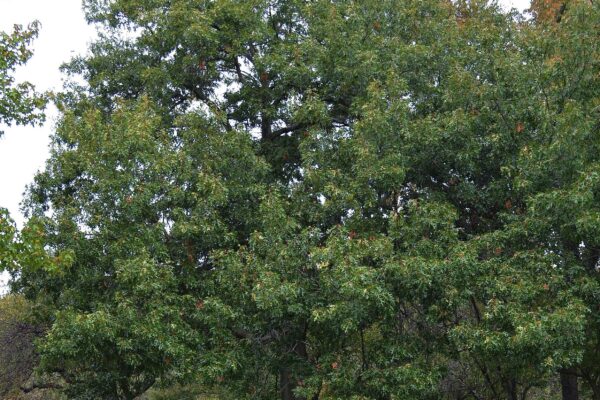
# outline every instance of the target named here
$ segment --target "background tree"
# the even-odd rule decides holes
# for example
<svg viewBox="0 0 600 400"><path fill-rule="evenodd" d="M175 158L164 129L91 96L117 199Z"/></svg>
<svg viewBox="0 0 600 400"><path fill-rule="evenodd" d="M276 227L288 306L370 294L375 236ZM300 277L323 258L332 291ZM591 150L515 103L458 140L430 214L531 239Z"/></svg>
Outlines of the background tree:
<svg viewBox="0 0 600 400"><path fill-rule="evenodd" d="M0 299L0 342L3 348L0 375L0 394L4 399L10 392L19 391L20 387L30 376L37 363L37 355L35 351L33 342L41 333L32 318L30 306L22 297L9 295Z"/></svg>
<svg viewBox="0 0 600 400"><path fill-rule="evenodd" d="M26 30L19 25L15 25L13 33L0 32L0 123L9 125L13 123L22 124L33 124L43 122L44 118L43 110L47 100L47 96L36 93L32 85L26 82L15 84L13 75L16 67L22 65L31 57L32 53L29 47L33 39L37 36L39 24L35 21ZM12 247L12 242L15 237L16 231L13 223L5 209L0 208L0 271L4 271L9 268L15 269L16 249ZM0 130L0 136L4 133Z"/></svg>
<svg viewBox="0 0 600 400"><path fill-rule="evenodd" d="M3 349L0 362L0 396L7 398L18 395L23 384L31 377L33 370L37 364L39 356L34 347L34 340L42 335L44 328L39 310L19 295L8 295L0 298L0 342ZM26 63L32 55L30 48L32 41L38 35L39 24L35 21L25 29L19 25L15 25L12 33L0 32L0 123L10 126L14 123L21 125L42 123L45 117L43 112L47 99L47 94L39 94L29 82L15 83L14 74L17 67ZM22 235L18 234L14 223L10 218L7 210L0 208L0 272L8 271L16 274L21 267L22 260L32 267L39 266L47 260L42 242L36 233L36 225L34 221L23 231Z"/></svg>

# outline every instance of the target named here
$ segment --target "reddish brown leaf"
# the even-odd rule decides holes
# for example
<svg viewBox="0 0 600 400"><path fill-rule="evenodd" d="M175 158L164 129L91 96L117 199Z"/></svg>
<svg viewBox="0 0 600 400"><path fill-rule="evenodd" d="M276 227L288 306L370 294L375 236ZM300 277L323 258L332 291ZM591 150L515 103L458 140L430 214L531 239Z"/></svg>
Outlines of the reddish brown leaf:
<svg viewBox="0 0 600 400"><path fill-rule="evenodd" d="M523 132L525 128L524 123L520 122L519 121L516 125L516 132L519 133Z"/></svg>

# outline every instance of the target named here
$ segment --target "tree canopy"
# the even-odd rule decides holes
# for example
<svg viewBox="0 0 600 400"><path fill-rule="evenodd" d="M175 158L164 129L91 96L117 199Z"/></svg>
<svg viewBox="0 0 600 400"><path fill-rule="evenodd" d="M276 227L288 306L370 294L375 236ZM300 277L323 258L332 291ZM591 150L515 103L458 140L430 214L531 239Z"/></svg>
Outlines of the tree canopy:
<svg viewBox="0 0 600 400"><path fill-rule="evenodd" d="M85 0L86 17L102 32L87 56L71 60L64 71L85 78L85 85L72 84L56 99L62 112L45 170L37 175L24 202L33 223L20 235L0 235L14 247L14 290L51 308L50 329L40 345L42 368L63 374L70 399L132 399L153 386L192 382L221 388L234 399L468 399L521 400L559 397L600 399L600 148L600 41L600 4L573 0L559 10L561 18L549 18L537 1L530 20L487 1L403 0Z"/></svg>

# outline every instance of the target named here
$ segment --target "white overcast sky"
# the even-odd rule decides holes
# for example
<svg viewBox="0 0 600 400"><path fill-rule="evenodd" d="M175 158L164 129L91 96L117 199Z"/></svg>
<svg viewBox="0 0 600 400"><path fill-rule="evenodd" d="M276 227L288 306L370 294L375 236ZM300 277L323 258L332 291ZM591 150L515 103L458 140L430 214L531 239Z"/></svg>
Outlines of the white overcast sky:
<svg viewBox="0 0 600 400"><path fill-rule="evenodd" d="M94 30L86 24L81 7L81 0L0 0L0 31L11 31L14 24L26 25L37 19L41 24L39 36L33 43L34 56L26 65L18 69L16 75L17 81L26 80L34 84L39 91L60 89L62 84L59 66L76 54L85 52L87 45L93 38ZM20 224L23 220L18 208L25 186L32 180L34 173L42 167L48 155L49 136L56 118L56 110L50 107L46 124L41 127L2 127L5 133L0 140L0 207L8 208L13 218Z"/></svg>
<svg viewBox="0 0 600 400"><path fill-rule="evenodd" d="M26 25L35 20L41 21L40 33L33 46L34 55L27 65L17 70L17 79L31 82L41 91L61 88L62 82L59 68L62 63L68 61L73 55L85 53L87 46L94 36L94 29L86 25L81 8L81 0L0 0L0 30L9 32L14 24ZM56 119L56 111L51 107L48 111L48 120L43 127L3 127L5 134L0 140L0 206L8 209L20 226L24 221L18 207L26 185L31 182L36 171L42 168L48 156L49 137ZM529 6L529 0L503 0L499 2L509 8L514 7L522 10ZM5 274L0 276L0 293L6 278Z"/></svg>

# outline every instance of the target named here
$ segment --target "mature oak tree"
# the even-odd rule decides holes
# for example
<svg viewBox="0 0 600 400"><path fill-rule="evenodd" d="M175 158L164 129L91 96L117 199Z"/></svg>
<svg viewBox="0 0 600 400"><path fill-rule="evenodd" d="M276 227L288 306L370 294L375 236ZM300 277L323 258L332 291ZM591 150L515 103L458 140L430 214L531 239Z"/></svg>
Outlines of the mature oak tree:
<svg viewBox="0 0 600 400"><path fill-rule="evenodd" d="M223 387L236 399L549 399L553 382L560 381L565 400L586 396L600 400L599 335L600 296L598 210L598 121L600 5L574 1L562 12L560 23L524 19L485 1L315 0L87 0L85 5L89 21L99 24L102 34L88 56L72 61L64 70L84 76L87 86L72 85L58 100L64 115L53 138L52 156L29 190L27 203L53 267L19 262L16 288L31 298L56 309L52 327L42 345L42 367L63 373L71 398L131 399L155 384L195 382Z"/></svg>

